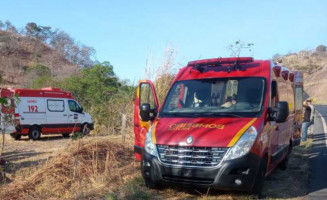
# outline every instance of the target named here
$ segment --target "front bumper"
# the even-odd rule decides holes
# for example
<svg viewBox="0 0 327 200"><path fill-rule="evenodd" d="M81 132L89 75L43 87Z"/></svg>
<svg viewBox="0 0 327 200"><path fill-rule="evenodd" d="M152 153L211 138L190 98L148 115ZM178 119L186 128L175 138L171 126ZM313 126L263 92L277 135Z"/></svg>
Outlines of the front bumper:
<svg viewBox="0 0 327 200"><path fill-rule="evenodd" d="M143 178L156 184L175 184L196 187L209 187L215 189L227 190L248 191L252 189L261 161L259 157L251 153L237 159L226 161L222 161L218 166L209 168L201 167L192 167L169 165L162 163L158 158L147 153L143 150L142 154L141 169Z"/></svg>
<svg viewBox="0 0 327 200"><path fill-rule="evenodd" d="M89 126L90 130L94 130L94 123L90 123Z"/></svg>

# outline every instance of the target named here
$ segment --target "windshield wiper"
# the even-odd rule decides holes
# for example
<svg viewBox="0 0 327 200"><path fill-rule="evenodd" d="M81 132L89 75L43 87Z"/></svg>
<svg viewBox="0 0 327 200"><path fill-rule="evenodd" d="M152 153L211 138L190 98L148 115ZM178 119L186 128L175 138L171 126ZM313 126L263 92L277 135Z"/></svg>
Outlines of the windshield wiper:
<svg viewBox="0 0 327 200"><path fill-rule="evenodd" d="M167 112L169 113L164 113L162 114L168 115L180 117L192 117L193 115L193 113L171 113Z"/></svg>
<svg viewBox="0 0 327 200"><path fill-rule="evenodd" d="M243 116L231 113L203 113L203 115L216 116L228 116L240 118L243 117Z"/></svg>

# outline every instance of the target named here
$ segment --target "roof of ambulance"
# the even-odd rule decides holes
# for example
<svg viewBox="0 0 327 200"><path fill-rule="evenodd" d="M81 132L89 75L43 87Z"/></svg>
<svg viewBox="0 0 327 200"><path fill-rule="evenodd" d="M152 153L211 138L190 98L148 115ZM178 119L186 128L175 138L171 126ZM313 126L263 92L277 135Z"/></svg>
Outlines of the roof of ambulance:
<svg viewBox="0 0 327 200"><path fill-rule="evenodd" d="M238 77L264 77L269 79L270 75L271 67L271 60L254 60L250 57L242 57L240 58L218 58L201 60L193 61L189 62L188 65L180 69L179 73L177 75L175 80L180 80L203 79L207 78Z"/></svg>
<svg viewBox="0 0 327 200"><path fill-rule="evenodd" d="M24 97L41 97L60 98L68 98L73 99L71 93L64 91L63 91L58 88L49 88L35 89L31 89L15 88L17 89L12 89L13 92L19 96Z"/></svg>

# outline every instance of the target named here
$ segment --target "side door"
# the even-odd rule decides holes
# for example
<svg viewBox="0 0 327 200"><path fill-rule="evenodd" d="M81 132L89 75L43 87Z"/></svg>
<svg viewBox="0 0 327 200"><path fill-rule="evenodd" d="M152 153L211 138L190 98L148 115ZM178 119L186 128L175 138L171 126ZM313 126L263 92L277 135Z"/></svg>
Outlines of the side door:
<svg viewBox="0 0 327 200"><path fill-rule="evenodd" d="M293 144L294 146L298 146L300 144L301 134L301 130L302 118L303 114L302 112L303 106L302 108L303 98L303 86L301 85L297 85L299 86L295 86L295 118L294 127Z"/></svg>
<svg viewBox="0 0 327 200"><path fill-rule="evenodd" d="M43 129L42 130L43 133L65 133L67 128L67 107L65 103L64 99L47 99L45 100L46 108L46 118L47 122Z"/></svg>
<svg viewBox="0 0 327 200"><path fill-rule="evenodd" d="M275 160L278 153L279 145L279 141L278 143L279 137L279 133L280 129L279 124L274 121L276 120L271 120L273 121L269 121L270 127L271 127L270 132L270 148L269 146L271 156L272 160L271 158L272 163L270 164L274 163ZM277 81L273 80L271 84L271 97L270 101L271 101L270 107L273 108L275 108L279 99L277 85Z"/></svg>
<svg viewBox="0 0 327 200"><path fill-rule="evenodd" d="M71 129L71 131L69 132L76 131L80 131L82 117L83 117L82 109L80 105L74 100L69 99L67 100L68 108L67 114L68 118L68 123Z"/></svg>
<svg viewBox="0 0 327 200"><path fill-rule="evenodd" d="M279 129L279 140L278 138L279 145L279 149L281 158L287 151L292 136L294 132L294 95L291 95L292 91L292 87L290 83L290 82L283 80L283 82L279 82L279 90L280 88L282 94L280 94L281 98L280 101L287 101L289 106L289 114L285 122L281 123L278 123Z"/></svg>
<svg viewBox="0 0 327 200"><path fill-rule="evenodd" d="M139 82L136 92L136 95L134 109L134 127L135 141L134 146L135 158L140 161L141 159L142 151L144 147L145 137L158 111L159 106L157 97L154 86L152 82L148 80L144 80ZM146 104L150 104L151 116L151 120L145 121L143 121L140 115L141 111L141 106Z"/></svg>

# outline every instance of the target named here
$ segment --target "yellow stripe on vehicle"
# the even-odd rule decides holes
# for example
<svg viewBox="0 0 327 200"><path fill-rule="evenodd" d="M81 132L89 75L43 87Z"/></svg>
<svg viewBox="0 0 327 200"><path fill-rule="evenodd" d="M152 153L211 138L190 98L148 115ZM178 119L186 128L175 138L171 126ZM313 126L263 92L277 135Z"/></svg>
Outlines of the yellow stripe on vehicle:
<svg viewBox="0 0 327 200"><path fill-rule="evenodd" d="M253 119L240 129L230 142L229 141L228 147L230 147L234 146L239 139L243 134L257 119L258 118L253 118Z"/></svg>
<svg viewBox="0 0 327 200"><path fill-rule="evenodd" d="M153 144L156 144L156 138L155 133L157 122L157 121L152 125L153 127L151 135L152 133L152 140Z"/></svg>

